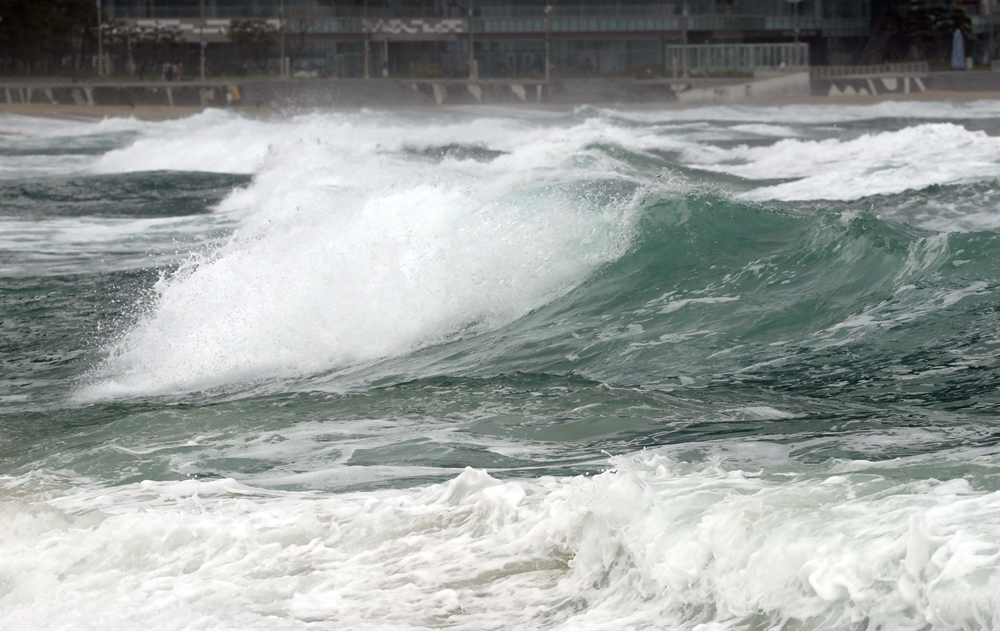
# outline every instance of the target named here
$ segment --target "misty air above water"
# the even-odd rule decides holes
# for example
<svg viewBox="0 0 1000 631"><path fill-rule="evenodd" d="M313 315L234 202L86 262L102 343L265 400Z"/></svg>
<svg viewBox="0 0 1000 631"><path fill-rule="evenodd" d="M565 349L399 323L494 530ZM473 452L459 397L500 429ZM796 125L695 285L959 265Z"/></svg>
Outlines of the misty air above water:
<svg viewBox="0 0 1000 631"><path fill-rule="evenodd" d="M0 289L2 298L0 627L6 628L415 629L983 629L1000 628L1000 328L1000 109L997 102L917 102L618 111L586 107L567 112L460 108L434 113L369 111L256 117L218 110L168 122L110 118L99 123L0 115Z"/></svg>

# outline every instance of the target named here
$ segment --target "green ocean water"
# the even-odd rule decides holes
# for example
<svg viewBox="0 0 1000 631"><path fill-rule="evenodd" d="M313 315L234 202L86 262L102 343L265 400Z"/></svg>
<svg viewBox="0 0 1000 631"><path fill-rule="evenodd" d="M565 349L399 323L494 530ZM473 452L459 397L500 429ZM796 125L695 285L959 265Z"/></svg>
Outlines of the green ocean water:
<svg viewBox="0 0 1000 631"><path fill-rule="evenodd" d="M469 110L433 116L375 112L256 118L218 111L179 121L78 123L1 117L0 333L3 513L0 609L4 628L389 628L992 629L1000 625L1000 328L1000 110L996 102L618 112L587 108L564 114Z"/></svg>

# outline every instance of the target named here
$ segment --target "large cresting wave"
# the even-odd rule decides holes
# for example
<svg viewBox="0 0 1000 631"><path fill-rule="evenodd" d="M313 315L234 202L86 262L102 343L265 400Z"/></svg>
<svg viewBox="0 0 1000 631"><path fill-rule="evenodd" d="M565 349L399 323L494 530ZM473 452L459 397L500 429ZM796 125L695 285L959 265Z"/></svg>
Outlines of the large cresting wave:
<svg viewBox="0 0 1000 631"><path fill-rule="evenodd" d="M638 273L644 284L631 295L647 295L648 309L663 316L683 308L683 315L714 307L736 315L743 306L804 302L776 291L784 287L829 295L839 278L850 287L849 272L867 280L867 289L854 288L805 334L813 335L861 312L871 292L895 291L905 284L906 248L919 250L926 238L887 226L878 227L905 248L888 258L852 235L850 224L766 209L738 199L853 199L945 184L955 190L991 180L1000 161L995 138L951 123L924 124L842 140L788 140L727 148L704 143L705 129L685 123L642 126L601 114L552 121L455 119L420 125L385 114L314 116L269 123L213 114L193 124L192 135L163 137L159 132L101 157L96 168L105 172L151 163L153 168L218 168L255 173L252 183L231 193L216 210L238 217L238 227L220 247L201 251L156 283L153 299L136 314L135 323L118 338L82 393L83 398L158 394L310 375L407 354L424 347L500 329L559 298L637 247L654 257L628 260L641 269L613 268L627 285ZM675 170L679 166L765 180L766 185L738 193L698 190ZM682 269L665 270L666 276L649 275L694 239L707 240L720 227L731 243L688 252L692 270L704 276L702 286L679 289ZM816 264L815 270L774 269L779 286L747 282L777 264L797 266L796 256ZM255 132L244 151L234 153L225 140L248 127ZM926 176L929 153L953 152L963 160L939 160ZM741 125L732 133L769 136L766 125ZM637 318L633 326L665 336L675 332ZM777 231L803 241L777 248L771 234ZM956 283L948 291L981 293L974 281ZM194 147L184 153L170 149L181 141ZM632 334L635 342L656 346L656 341ZM857 211L849 206L835 212L853 218ZM766 184L777 177L799 178L782 184ZM850 256L865 258L867 269Z"/></svg>

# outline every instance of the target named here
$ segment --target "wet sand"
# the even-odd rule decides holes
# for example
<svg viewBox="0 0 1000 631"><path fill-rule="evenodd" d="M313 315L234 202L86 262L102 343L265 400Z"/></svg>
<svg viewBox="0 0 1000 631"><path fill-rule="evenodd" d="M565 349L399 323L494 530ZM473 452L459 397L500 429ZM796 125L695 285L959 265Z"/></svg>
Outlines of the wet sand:
<svg viewBox="0 0 1000 631"><path fill-rule="evenodd" d="M51 117L63 119L72 119L87 120L109 118L124 118L133 117L143 120L162 120L182 118L199 113L205 109L201 107L139 106L134 107L124 106L99 106L33 103L0 103L0 113L40 117Z"/></svg>
<svg viewBox="0 0 1000 631"><path fill-rule="evenodd" d="M995 99L1000 106L1000 93L993 91L978 92L940 91L928 90L921 93L872 95L809 96L736 102L710 101L696 103L669 101L642 103L588 103L596 106L627 110L658 109L683 109L713 105L731 105L745 107L763 107L802 104L857 105L872 104L889 101L945 101L966 102ZM132 117L142 120L161 120L182 118L199 113L208 108L183 106L100 106L30 103L1 103L0 113L42 117L85 120L121 117ZM437 112L455 110L467 111L478 107L539 110L550 111L566 111L585 104L581 102L577 104L544 104L532 103L522 104L443 106L380 108L414 111ZM265 115L319 111L353 111L359 109L338 107L320 108L268 108L246 107L233 109L254 115Z"/></svg>

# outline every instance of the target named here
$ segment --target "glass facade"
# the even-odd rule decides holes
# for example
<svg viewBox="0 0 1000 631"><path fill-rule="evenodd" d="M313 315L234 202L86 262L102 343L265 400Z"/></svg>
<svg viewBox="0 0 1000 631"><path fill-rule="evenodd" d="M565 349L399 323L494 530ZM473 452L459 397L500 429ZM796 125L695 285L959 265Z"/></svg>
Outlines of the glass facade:
<svg viewBox="0 0 1000 631"><path fill-rule="evenodd" d="M604 74L663 76L668 72L667 46L730 43L753 44L807 42L812 63L856 63L870 30L872 9L869 0L803 0L795 5L787 0L693 0L608 2L563 0L555 2L547 15L545 1L505 0L192 0L102 0L109 18L132 20L218 20L284 17L285 31L296 35L293 66L307 68L324 75L346 77L363 75L366 39L369 47L369 71L372 76L381 76L383 67L390 76L468 76L470 30L480 77L544 76L545 72L545 47L548 40L550 67L557 75ZM450 29L427 28L427 20L457 20L457 25ZM421 22L424 31L413 37L408 20Z"/></svg>

